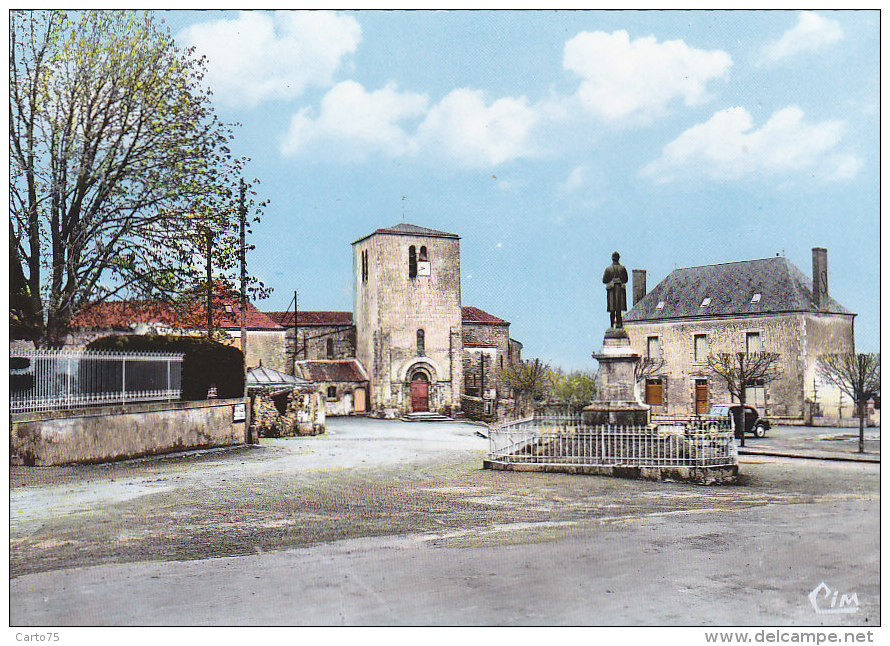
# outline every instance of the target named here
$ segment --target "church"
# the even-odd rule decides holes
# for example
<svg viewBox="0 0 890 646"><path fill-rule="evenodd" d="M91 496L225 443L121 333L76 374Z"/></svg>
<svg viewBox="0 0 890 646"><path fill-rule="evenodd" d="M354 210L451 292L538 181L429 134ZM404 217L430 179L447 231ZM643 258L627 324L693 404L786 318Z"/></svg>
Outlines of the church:
<svg viewBox="0 0 890 646"><path fill-rule="evenodd" d="M460 412L474 419L492 419L503 415L512 403L510 389L501 376L505 370L520 363L522 344L509 337L509 322L476 308L461 305L460 235L404 223L376 230L353 242L354 312L310 311L266 312L268 316L286 330L286 349L291 372L319 383L332 407L342 413L366 413L382 417L397 417L412 413L438 412L450 416Z"/></svg>

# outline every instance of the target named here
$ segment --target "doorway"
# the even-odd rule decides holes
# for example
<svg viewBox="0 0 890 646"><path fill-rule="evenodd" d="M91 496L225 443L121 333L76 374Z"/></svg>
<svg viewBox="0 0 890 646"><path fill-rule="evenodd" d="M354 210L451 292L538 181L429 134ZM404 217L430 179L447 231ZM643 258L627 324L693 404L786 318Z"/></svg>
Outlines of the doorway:
<svg viewBox="0 0 890 646"><path fill-rule="evenodd" d="M355 388L354 395L354 413L366 413L366 392L365 388Z"/></svg>
<svg viewBox="0 0 890 646"><path fill-rule="evenodd" d="M695 413L701 415L708 413L708 383L707 379L695 379Z"/></svg>
<svg viewBox="0 0 890 646"><path fill-rule="evenodd" d="M425 412L429 410L429 379L423 372L418 372L413 375L410 385L411 408L412 412Z"/></svg>

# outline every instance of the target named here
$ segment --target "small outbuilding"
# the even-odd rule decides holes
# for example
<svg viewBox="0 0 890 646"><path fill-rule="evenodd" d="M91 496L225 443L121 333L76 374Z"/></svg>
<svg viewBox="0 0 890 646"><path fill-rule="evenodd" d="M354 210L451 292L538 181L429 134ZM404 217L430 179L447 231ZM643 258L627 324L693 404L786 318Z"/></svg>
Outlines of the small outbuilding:
<svg viewBox="0 0 890 646"><path fill-rule="evenodd" d="M295 371L300 377L316 386L324 398L326 415L336 416L360 414L364 414L368 412L369 376L357 359L345 359L343 360L321 360L299 361L295 363Z"/></svg>
<svg viewBox="0 0 890 646"><path fill-rule="evenodd" d="M304 379L261 366L247 371L247 386L251 409L251 433L259 437L285 437L299 435L316 435L324 432L326 418L324 401L315 384Z"/></svg>

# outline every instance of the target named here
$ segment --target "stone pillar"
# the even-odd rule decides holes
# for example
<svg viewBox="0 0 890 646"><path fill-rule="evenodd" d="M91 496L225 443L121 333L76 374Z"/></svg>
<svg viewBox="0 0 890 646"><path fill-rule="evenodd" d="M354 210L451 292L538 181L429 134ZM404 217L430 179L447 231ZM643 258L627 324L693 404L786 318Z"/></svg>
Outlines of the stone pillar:
<svg viewBox="0 0 890 646"><path fill-rule="evenodd" d="M647 426L649 419L649 407L640 401L635 391L635 368L642 357L631 348L629 338L625 330L610 328L605 334L602 352L593 354L599 363L597 398L582 410L582 419L586 425Z"/></svg>

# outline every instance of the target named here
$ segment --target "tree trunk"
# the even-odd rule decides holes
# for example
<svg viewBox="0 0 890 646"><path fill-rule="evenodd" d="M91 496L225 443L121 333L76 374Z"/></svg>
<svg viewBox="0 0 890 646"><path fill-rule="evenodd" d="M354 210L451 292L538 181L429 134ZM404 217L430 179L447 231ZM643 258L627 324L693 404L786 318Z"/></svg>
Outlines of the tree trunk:
<svg viewBox="0 0 890 646"><path fill-rule="evenodd" d="M859 414L859 444L858 453L864 453L864 436L865 414L865 403L860 401L858 404Z"/></svg>

